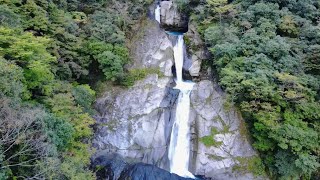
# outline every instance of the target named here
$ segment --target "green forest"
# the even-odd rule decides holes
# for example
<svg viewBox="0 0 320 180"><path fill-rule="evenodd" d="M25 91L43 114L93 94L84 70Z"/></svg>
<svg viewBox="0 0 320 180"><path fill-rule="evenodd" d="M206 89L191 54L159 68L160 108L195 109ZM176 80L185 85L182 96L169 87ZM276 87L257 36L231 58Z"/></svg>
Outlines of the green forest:
<svg viewBox="0 0 320 180"><path fill-rule="evenodd" d="M228 92L230 101L236 104L241 111L248 125L253 138L253 146L259 151L266 169L270 177L282 179L302 179L319 178L319 168L320 144L319 146L320 118L319 88L320 82L320 1L314 0L238 0L230 4L225 0L207 0L205 5L195 8L192 18L198 25L198 30L205 40L212 57L208 64L214 67L220 85Z"/></svg>
<svg viewBox="0 0 320 180"><path fill-rule="evenodd" d="M95 174L89 170L90 157L95 150L90 147L90 142L93 131L91 126L94 125L92 104L96 94L92 87L99 80L112 81L118 84L126 81L126 73L123 66L129 62L128 51L125 45L127 35L134 23L145 14L147 2L142 2L136 0L119 2L120 6L126 2L126 9L119 7L118 2L105 0L0 0L0 124L0 179L22 179L26 178L37 179L95 179Z"/></svg>
<svg viewBox="0 0 320 180"><path fill-rule="evenodd" d="M147 72L130 72L124 68L130 61L128 42L132 36L137 22L146 17L148 6L154 1L148 0L0 0L0 179L96 179L94 171L90 169L90 158L95 151L91 146L95 111L93 105L99 90L99 83L108 81L120 86L131 86L135 80L143 77ZM316 179L320 177L320 142L319 138L320 124L320 0L236 0L232 2L225 0L177 0L180 10L190 14L190 22L195 23L212 57L202 65L214 68L214 75L221 86L228 94L228 100L239 108L250 130L254 148L258 150L263 162L262 171L266 171L270 179Z"/></svg>

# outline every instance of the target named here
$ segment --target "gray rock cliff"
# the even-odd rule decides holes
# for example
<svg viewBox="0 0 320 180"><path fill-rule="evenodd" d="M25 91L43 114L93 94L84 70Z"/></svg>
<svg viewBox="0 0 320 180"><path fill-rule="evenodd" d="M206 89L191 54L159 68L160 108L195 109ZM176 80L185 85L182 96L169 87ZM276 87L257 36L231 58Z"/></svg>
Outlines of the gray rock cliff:
<svg viewBox="0 0 320 180"><path fill-rule="evenodd" d="M190 120L192 123L192 142L193 146L191 151L193 153L191 162L192 173L199 175L203 175L206 177L212 177L223 180L226 179L241 179L245 180L250 179L258 179L248 171L240 172L234 171L234 167L241 166L246 166L246 164L242 164L239 159L249 159L257 158L257 155L249 142L246 132L246 128L243 120L234 107L226 107L226 102L225 95L217 85L211 81L207 80L203 80L196 84L191 94L191 105Z"/></svg>
<svg viewBox="0 0 320 180"><path fill-rule="evenodd" d="M167 31L186 32L188 31L188 21L189 17L185 14L182 12L180 12L176 4L172 1L162 1L160 2L161 10L161 27Z"/></svg>
<svg viewBox="0 0 320 180"><path fill-rule="evenodd" d="M153 164L166 169L168 165L167 154L167 147L170 136L170 130L172 111L178 92L170 87L171 77L160 78L155 74L149 76L144 80L137 82L131 89L117 89L113 91L106 92L103 98L97 99L96 108L100 114L97 118L97 127L94 141L94 145L98 150L107 153L115 152L126 158L146 163Z"/></svg>
<svg viewBox="0 0 320 180"><path fill-rule="evenodd" d="M96 101L96 109L99 113L96 117L95 135L93 143L98 155L116 153L128 161L141 162L155 165L163 169L169 170L168 154L168 148L170 141L170 135L175 112L176 100L179 92L173 88L175 84L172 77L172 68L174 64L172 42L169 37L156 23L147 19L140 31L133 40L130 47L133 61L128 69L151 68L159 68L164 76L160 76L156 74L150 74L146 78L135 83L133 87L127 89L118 87L111 88L101 97ZM258 157L249 142L249 138L245 135L246 128L241 117L232 105L228 107L224 92L213 82L206 79L196 83L191 93L191 105L190 120L192 136L191 143L190 171L196 175L202 175L209 178L220 180L241 179L245 180L256 179L265 179L261 177L256 177L249 171L237 171L236 167L247 166L242 161ZM196 55L191 55L191 65L187 68L192 76L199 76L201 61L207 58L205 49L201 48L203 43L196 32L189 32L186 36L196 42L191 42L200 46L192 51Z"/></svg>

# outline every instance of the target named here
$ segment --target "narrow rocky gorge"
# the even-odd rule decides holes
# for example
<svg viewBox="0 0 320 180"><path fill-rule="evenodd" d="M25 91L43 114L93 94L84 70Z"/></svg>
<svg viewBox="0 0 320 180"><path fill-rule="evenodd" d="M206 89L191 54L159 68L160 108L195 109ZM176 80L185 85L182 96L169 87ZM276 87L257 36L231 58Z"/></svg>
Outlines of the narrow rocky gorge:
<svg viewBox="0 0 320 180"><path fill-rule="evenodd" d="M114 87L105 92L103 96L96 101L95 107L99 114L96 115L95 137L93 143L97 151L94 162L99 165L111 167L116 165L120 168L106 168L105 174L112 174L107 178L119 179L124 178L123 169L127 169L127 173L133 168L135 163L144 163L156 166L169 172L169 161L168 156L171 132L175 117L177 101L179 90L173 88L175 84L174 80L175 72L174 55L173 48L176 41L164 31L173 31L186 32L185 38L191 39L189 46L196 47L186 50L183 67L184 77L197 80L190 94L190 112L189 121L191 125L191 131L189 171L195 175L218 180L231 179L265 179L261 177L255 177L252 172L240 170L242 166L247 166L251 159L255 158L257 154L253 149L246 134L246 128L241 116L233 106L229 104L224 93L212 79L210 69L201 69L201 63L208 58L208 54L200 37L186 15L180 13L173 1L160 1L161 25L153 18L145 19L130 46L132 62L128 69L141 69L152 68L159 69L161 73L150 73L145 79L138 81L130 88ZM150 7L150 13L152 18L156 4ZM165 178L175 179L180 177L172 176L168 173ZM140 164L139 168L153 168L147 165Z"/></svg>

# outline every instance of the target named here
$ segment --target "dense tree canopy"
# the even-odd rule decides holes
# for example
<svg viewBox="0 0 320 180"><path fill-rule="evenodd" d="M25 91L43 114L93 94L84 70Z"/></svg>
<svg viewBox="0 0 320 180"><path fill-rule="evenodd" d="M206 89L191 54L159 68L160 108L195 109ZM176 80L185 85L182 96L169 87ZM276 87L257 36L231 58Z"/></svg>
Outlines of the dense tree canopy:
<svg viewBox="0 0 320 180"><path fill-rule="evenodd" d="M87 84L91 79L121 81L125 74L124 65L129 62L129 55L125 43L127 34L137 20L145 14L145 7L150 1L81 0L0 0L0 128L0 179L21 179L25 178L36 179L95 179L94 173L90 171L88 167L93 150L90 145L93 121L92 116L94 112L92 105L95 99L95 91Z"/></svg>
<svg viewBox="0 0 320 180"><path fill-rule="evenodd" d="M319 169L319 151L320 147L319 140L320 113L319 92L320 79L319 74L319 65L320 6L319 1L313 0L243 0L228 4L227 0L206 0L205 10L195 12L193 18L198 24L198 29L202 34L213 57L211 63L216 68L219 78L219 82L230 95L230 100L236 103L240 108L249 125L254 138L254 146L261 154L271 176L286 179L308 179L316 175Z"/></svg>

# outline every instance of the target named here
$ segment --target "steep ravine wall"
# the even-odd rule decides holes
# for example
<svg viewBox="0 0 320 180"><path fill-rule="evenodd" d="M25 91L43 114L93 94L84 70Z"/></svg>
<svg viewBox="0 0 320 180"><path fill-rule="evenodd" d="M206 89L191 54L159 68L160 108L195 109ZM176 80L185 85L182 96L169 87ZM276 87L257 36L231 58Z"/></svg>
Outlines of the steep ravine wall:
<svg viewBox="0 0 320 180"><path fill-rule="evenodd" d="M167 152L167 147L170 135L170 122L173 111L175 100L178 94L177 90L172 90L170 87L171 78L168 77L160 78L155 74L147 76L147 78L137 83L131 88L127 90L117 90L112 92L108 92L101 98L97 101L97 108L100 114L97 120L97 127L94 142L94 146L100 151L107 153L116 152L126 158L139 162L143 162L156 165L163 168L168 167Z"/></svg>
<svg viewBox="0 0 320 180"><path fill-rule="evenodd" d="M174 85L172 69L174 65L172 42L167 34L159 26L157 22L150 18L143 21L141 27L130 45L133 62L127 69L159 68L163 75L151 74L144 79L137 82L130 88L110 88L96 103L96 108L99 113L96 117L95 136L93 143L97 151L95 157L116 153L130 162L141 162L155 165L163 169L169 170L168 149L172 124L174 120L175 108L175 102L179 92L173 89ZM186 35L193 44L189 45L198 48L187 51L195 54L188 54L185 70L198 80L191 94L191 108L190 117L192 137L192 142L190 162L190 170L193 174L219 180L240 179L266 179L261 177L256 177L249 171L237 171L238 167L245 166L243 159L247 163L257 156L244 132L245 128L243 120L235 108L231 106L227 107L224 93L214 81L200 79L211 79L199 77L200 73L201 61L209 58L200 37L196 32L193 25L189 24L190 29Z"/></svg>
<svg viewBox="0 0 320 180"><path fill-rule="evenodd" d="M241 164L241 159L246 159L251 160L258 157L256 153L251 146L246 135L244 123L237 111L234 107L226 107L226 100L225 95L217 85L211 81L207 80L204 80L197 83L192 92L191 97L191 104L190 121L192 122L193 142L191 166L193 172L198 175L202 175L216 179L241 179L245 180L250 179L258 179L254 177L251 172L241 171L235 171L235 167L242 166L248 166L248 164Z"/></svg>

